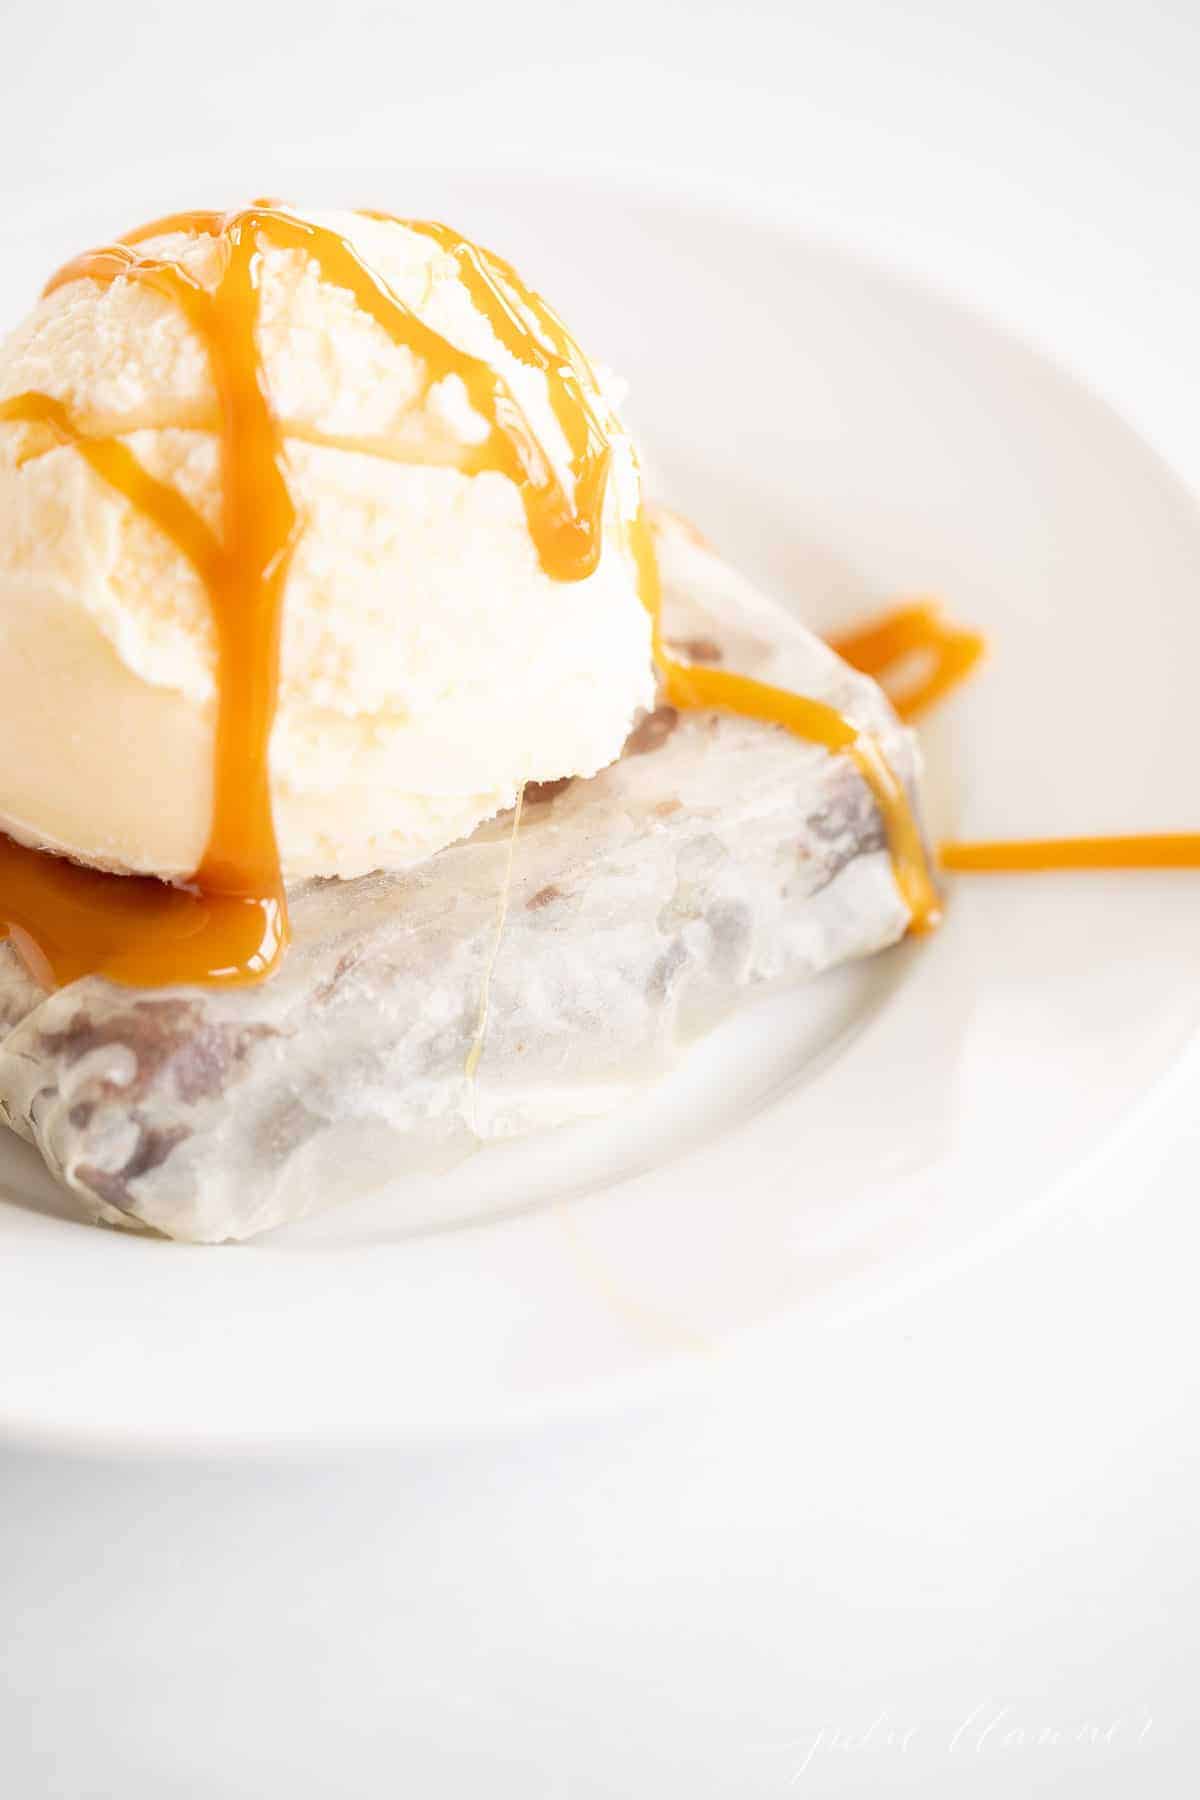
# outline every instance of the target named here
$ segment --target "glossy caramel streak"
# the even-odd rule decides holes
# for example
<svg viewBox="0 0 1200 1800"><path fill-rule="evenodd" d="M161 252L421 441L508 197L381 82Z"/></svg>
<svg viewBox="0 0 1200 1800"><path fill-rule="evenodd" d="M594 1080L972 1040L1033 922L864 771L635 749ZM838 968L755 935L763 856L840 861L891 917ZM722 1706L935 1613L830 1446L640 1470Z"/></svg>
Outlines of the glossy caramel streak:
<svg viewBox="0 0 1200 1800"><path fill-rule="evenodd" d="M147 987L185 981L222 985L263 978L275 964L288 936L281 884L267 882L264 889L223 896L172 887L157 880L114 875L81 867L61 857L42 854L0 836L0 938L10 932L35 978L52 987L93 973ZM218 592L226 561L218 543L196 510L175 490L153 478L120 440L90 437L79 431L60 402L41 394L22 394L0 404L0 421L25 422L49 429L58 441L73 446L95 472L157 525L191 562L211 592Z"/></svg>
<svg viewBox="0 0 1200 1800"><path fill-rule="evenodd" d="M221 558L220 545L201 516L179 492L149 474L126 444L113 437L92 437L78 429L63 404L42 393L23 393L0 403L0 422L24 422L46 428L57 443L75 448L91 468L111 487L125 496L174 543L208 585L215 579Z"/></svg>
<svg viewBox="0 0 1200 1800"><path fill-rule="evenodd" d="M211 294L181 265L168 259L148 257L123 244L116 244L83 253L65 264L52 276L43 289L43 297L74 281L88 278L105 285L125 276L156 289L181 307L195 323L198 310L211 304Z"/></svg>
<svg viewBox="0 0 1200 1800"><path fill-rule="evenodd" d="M219 697L213 818L208 846L197 877L203 890L231 895L271 893L283 897L271 802L269 752L276 705L285 582L299 522L289 487L284 446L267 391L257 342L258 266L254 215L231 221L224 237L230 251L215 293L206 337L222 412L224 570L212 593L219 654Z"/></svg>
<svg viewBox="0 0 1200 1800"><path fill-rule="evenodd" d="M810 698L722 670L681 664L661 654L658 662L668 703L680 709L715 708L780 726L805 741L850 757L870 789L883 819L897 885L908 908L914 931L930 930L940 919L940 903L929 873L924 846L908 796L874 737L860 731L837 710Z"/></svg>
<svg viewBox="0 0 1200 1800"><path fill-rule="evenodd" d="M830 647L851 666L881 682L900 717L910 721L934 705L970 674L984 653L985 643L979 635L944 621L935 602L918 602L899 607L855 629L829 639ZM927 669L914 680L898 686L888 681L888 673L915 656L921 658Z"/></svg>
<svg viewBox="0 0 1200 1800"><path fill-rule="evenodd" d="M190 554L206 580L218 643L218 687L213 816L208 845L195 881L200 894L162 901L155 883L126 885L128 877L87 877L91 908L129 940L118 958L122 978L153 986L167 980L253 980L269 972L287 940L286 908L271 809L268 751L276 697L283 586L296 527L280 434L265 388L257 343L258 265L254 214L236 216L220 225L224 253L215 289L207 289L179 264L119 244L79 257L56 274L46 291L83 277L107 284L123 278L148 286L179 307L206 347L221 412L222 545L203 539L183 500L153 481L135 461L74 433L80 453ZM19 927L9 889L29 890L34 874L12 849L5 854L4 916ZM23 406L62 431L71 423L43 397L23 396ZM51 931L63 874L55 868L47 879L46 931ZM180 951L175 921L187 918L188 953ZM78 941L99 957L104 945L83 933ZM115 953L104 953L103 972L112 973ZM46 953L45 964L53 969L63 963ZM141 894L140 911L131 911L134 894Z"/></svg>
<svg viewBox="0 0 1200 1800"><path fill-rule="evenodd" d="M571 452L575 511L581 526L598 548L611 453L603 421L598 416L591 395L599 389L593 372L552 307L522 281L510 264L437 221L392 219L417 233L428 237L455 258L461 280L477 310L487 319L500 344L517 360L545 375L551 405Z"/></svg>
<svg viewBox="0 0 1200 1800"><path fill-rule="evenodd" d="M466 388L472 406L492 427L491 451L482 466L509 475L523 492L529 527L544 570L559 579L579 579L591 573L600 558L603 503L611 453L583 395L578 361L560 349L550 356L518 314L494 278L495 260L440 224L404 220L383 212L365 212L362 216L398 224L432 238L455 255L464 284L477 309L487 318L501 343L519 360L548 374L550 403L565 433L573 456L574 494L568 494L504 380L485 363L458 349L419 322L342 242L360 273L344 268L340 275L326 262L321 263L327 278L352 289L361 305L389 334L424 358L431 382L456 373ZM354 286L365 277L369 287Z"/></svg>
<svg viewBox="0 0 1200 1800"><path fill-rule="evenodd" d="M205 345L220 404L224 551L208 585L218 643L218 704L213 817L209 841L197 878L204 891L244 898L268 895L282 907L282 887L270 802L269 747L276 694L283 588L297 520L286 478L282 437L265 388L257 341L258 282L256 244L257 215L248 212L225 221L221 231L227 254L215 289L210 291L179 265L118 244L77 258L54 277L47 290L82 277L106 283L123 278L146 285L178 305ZM157 227L185 228L176 221L160 221Z"/></svg>
<svg viewBox="0 0 1200 1800"><path fill-rule="evenodd" d="M641 596L652 617L654 654L667 702L680 710L712 708L783 727L797 737L851 759L873 795L883 822L896 884L909 911L912 931L930 931L941 920L940 900L932 878L922 836L910 798L876 740L827 704L732 672L677 662L666 653L660 634L661 588L650 526L643 512L633 527L632 546L638 568Z"/></svg>
<svg viewBox="0 0 1200 1800"><path fill-rule="evenodd" d="M1109 837L946 843L940 847L939 859L944 869L965 873L1011 873L1065 870L1112 870L1200 868L1200 834L1154 834Z"/></svg>

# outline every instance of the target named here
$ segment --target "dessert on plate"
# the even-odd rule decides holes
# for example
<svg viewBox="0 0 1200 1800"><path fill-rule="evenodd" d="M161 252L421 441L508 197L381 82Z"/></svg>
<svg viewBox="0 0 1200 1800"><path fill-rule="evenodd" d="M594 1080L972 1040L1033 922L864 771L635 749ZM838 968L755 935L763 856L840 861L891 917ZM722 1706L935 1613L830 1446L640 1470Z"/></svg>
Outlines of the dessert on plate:
<svg viewBox="0 0 1200 1800"><path fill-rule="evenodd" d="M0 351L0 935L0 1111L95 1218L201 1242L244 1237L484 1143L599 1112L663 1070L686 1042L745 999L933 926L940 905L920 822L915 738L873 677L923 656L899 710L932 701L976 659L979 641L910 606L829 648L727 567L687 524L645 504L636 449L616 414L613 391L552 310L505 262L442 225L372 214L318 214L261 201L237 213L181 213L71 261ZM946 861L1008 867L1013 847L962 846ZM1042 860L1088 860L1079 847L1041 847ZM1091 860L1150 855L1110 844Z"/></svg>

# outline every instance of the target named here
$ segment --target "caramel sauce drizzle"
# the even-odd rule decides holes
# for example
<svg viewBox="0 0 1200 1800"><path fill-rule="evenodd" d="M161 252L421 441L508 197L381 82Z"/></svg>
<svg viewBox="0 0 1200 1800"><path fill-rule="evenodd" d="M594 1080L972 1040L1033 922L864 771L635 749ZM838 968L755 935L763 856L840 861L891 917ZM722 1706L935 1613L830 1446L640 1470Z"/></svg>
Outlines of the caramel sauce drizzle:
<svg viewBox="0 0 1200 1800"><path fill-rule="evenodd" d="M896 883L910 913L912 930L921 933L932 929L941 917L940 903L911 801L876 740L828 704L734 673L709 666L679 662L666 651L661 632L661 590L650 528L643 511L635 525L632 538L643 600L652 614L654 655L667 702L680 710L714 708L781 726L799 738L850 758L871 791L883 820Z"/></svg>
<svg viewBox="0 0 1200 1800"><path fill-rule="evenodd" d="M986 649L983 637L945 621L936 602L923 601L904 604L861 626L829 639L830 647L851 666L881 682L899 716L909 721L936 704L972 672ZM925 665L924 672L902 684L887 681L888 674L916 657Z"/></svg>
<svg viewBox="0 0 1200 1800"><path fill-rule="evenodd" d="M1114 870L1200 868L1200 834L1150 834L1106 837L945 843L940 847L939 860L945 869L964 873L1041 872L1060 870Z"/></svg>
<svg viewBox="0 0 1200 1800"><path fill-rule="evenodd" d="M570 455L570 485L564 483L502 376L418 320L340 235L261 202L239 213L189 212L154 221L115 244L72 260L51 279L46 293L77 279L138 281L178 305L206 348L219 403L223 515L219 542L185 498L150 475L120 438L91 436L50 396L27 392L0 405L0 419L34 424L78 451L97 474L168 535L197 570L211 602L219 649L213 823L201 866L186 886L102 873L0 838L0 934L9 929L37 979L54 986L93 972L135 985L259 981L275 968L288 940L287 911L270 801L269 749L276 699L284 587L299 524L288 481L284 435L268 394L257 339L261 246L299 250L313 258L324 280L350 291L359 307L423 363L423 392L453 374L490 431L466 467L500 473L517 485L540 564L554 580L583 580L598 563L611 452L604 424L592 402L592 374L554 312L502 261L433 221L411 225L453 256L473 302L513 357L542 374ZM642 597L653 619L653 652L669 702L679 708L716 708L771 722L854 762L881 808L899 887L918 930L937 922L939 904L910 802L875 741L827 706L744 677L676 662L664 650L659 624L660 590L650 528L642 512L631 532ZM142 253L140 243L176 232L209 234L218 241L222 258L215 287L207 289L177 261Z"/></svg>
<svg viewBox="0 0 1200 1800"><path fill-rule="evenodd" d="M525 284L512 265L438 221L405 220L387 213L368 211L361 216L398 224L429 238L455 258L461 280L477 311L487 320L497 339L511 355L546 378L549 401L570 450L576 514L594 536L593 565L600 552L599 535L612 452L604 425L592 402L591 394L598 391L594 373L555 312L544 299Z"/></svg>
<svg viewBox="0 0 1200 1800"><path fill-rule="evenodd" d="M972 673L986 649L982 636L943 620L937 602L921 601L904 604L828 640L832 649L851 665L881 682L900 717L910 721L937 703ZM937 854L942 869L957 873L1013 873L1082 870L1138 870L1200 867L1200 834L1151 834L1139 835L942 843ZM925 672L899 686L888 676L918 655L926 661Z"/></svg>
<svg viewBox="0 0 1200 1800"><path fill-rule="evenodd" d="M420 320L339 234L272 207L259 206L229 217L209 212L189 212L158 220L126 236L121 245L73 259L49 281L45 293L80 277L112 279L114 274L134 272L127 258L129 245L177 232L213 235L227 241L232 234L249 232L256 242L304 252L316 262L323 279L350 292L361 310L376 321L394 343L409 349L424 365L421 399L438 383L452 375L462 381L473 409L489 423L490 435L483 447L465 460L469 473L497 472L511 479L521 492L533 543L545 572L557 580L582 580L596 568L601 548L601 521L609 458L608 446L577 380L560 366L564 359L541 358L527 326L505 314L503 339L524 361L550 374L550 400L577 455L572 492L566 489L506 382L489 364L460 349ZM408 228L460 245L465 255L476 248L442 226L414 223ZM495 326L502 314L481 303L482 284L467 288ZM550 309L540 302L539 320L550 318ZM361 216L387 220L391 215L370 212ZM255 381L262 381L257 359Z"/></svg>

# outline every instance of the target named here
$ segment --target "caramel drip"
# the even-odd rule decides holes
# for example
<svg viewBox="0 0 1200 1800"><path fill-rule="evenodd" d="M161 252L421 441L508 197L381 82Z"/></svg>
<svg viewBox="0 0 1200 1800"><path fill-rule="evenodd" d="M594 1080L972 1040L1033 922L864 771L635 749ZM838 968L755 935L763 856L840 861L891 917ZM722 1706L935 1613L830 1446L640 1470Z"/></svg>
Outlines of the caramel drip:
<svg viewBox="0 0 1200 1800"><path fill-rule="evenodd" d="M122 493L174 543L208 586L215 580L222 552L216 538L194 508L174 489L150 475L129 448L117 438L91 437L77 429L63 404L42 393L25 392L0 403L0 422L23 422L45 428L55 444L73 447L102 479Z"/></svg>
<svg viewBox="0 0 1200 1800"><path fill-rule="evenodd" d="M257 220L252 212L228 219L222 230L222 264L215 288L207 289L176 262L143 255L125 243L85 255L55 275L47 290L84 277L106 284L122 278L147 286L177 304L205 346L219 405L223 512L221 547L199 570L206 583L217 638L218 668L213 814L208 844L194 883L205 900L234 901L233 917L256 911L264 926L261 944L247 957L241 931L236 944L222 945L207 979L259 979L273 967L287 939L286 906L271 809L269 747L275 708L284 585L296 527L280 431L266 391L257 344L258 291ZM78 439L92 466L157 523L164 524L163 509L146 507L144 481L130 482L130 470L97 462ZM157 929L146 929L143 972L132 977L147 986L178 977L171 959L164 977ZM205 915L215 931L230 909L210 907ZM190 510L179 496L175 505L181 518Z"/></svg>
<svg viewBox="0 0 1200 1800"><path fill-rule="evenodd" d="M985 651L983 637L943 620L936 602L910 602L829 640L831 648L852 666L884 684L899 716L909 721L933 706L972 672ZM937 856L941 868L956 873L1009 873L1063 870L1121 870L1200 867L1200 836L1180 833L1082 838L942 843ZM925 657L926 671L900 688L888 680L890 673L914 656Z"/></svg>
<svg viewBox="0 0 1200 1800"><path fill-rule="evenodd" d="M325 279L352 292L359 306L398 344L408 347L423 362L425 391L451 375L461 380L473 409L490 424L489 439L471 465L474 472L491 471L511 479L522 494L530 533L544 571L556 580L579 580L591 574L599 560L604 478L585 491L568 492L503 378L485 362L461 350L417 318L367 266L344 238L284 213L260 214L262 235L275 246L302 249L315 258Z"/></svg>
<svg viewBox="0 0 1200 1800"><path fill-rule="evenodd" d="M26 945L26 958L58 982L90 971L148 986L186 979L218 983L260 979L274 967L287 941L286 906L271 813L268 748L274 714L282 591L295 526L278 429L261 381L256 339L258 284L254 238L239 218L226 227L222 269L215 290L206 289L180 265L116 245L79 259L58 274L50 287L85 276L107 284L122 277L146 285L179 306L205 345L220 406L223 524L221 544L182 496L151 477L118 439L88 439L49 396L25 394L8 403L0 415L43 425L79 451L91 468L171 538L195 566L208 591L218 643L218 687L213 820L204 860L187 891L85 871L6 844L3 863L4 916L23 941L36 935L36 954Z"/></svg>
<svg viewBox="0 0 1200 1800"><path fill-rule="evenodd" d="M611 447L590 395L599 390L593 372L550 304L526 285L510 264L440 222L397 219L390 214L369 212L363 215L396 223L429 238L454 257L461 280L478 312L486 319L499 342L514 358L546 377L549 401L569 447L577 511L595 533L597 556L604 495L611 462Z"/></svg>
<svg viewBox="0 0 1200 1800"><path fill-rule="evenodd" d="M911 801L876 740L829 705L727 670L678 662L666 652L661 633L661 587L650 527L643 511L631 531L643 602L652 616L654 656L667 702L681 711L714 708L783 727L797 737L849 757L870 789L883 821L897 886L911 914L911 929L922 934L937 925L942 912Z"/></svg>
<svg viewBox="0 0 1200 1800"><path fill-rule="evenodd" d="M47 986L61 985L91 972L146 986L182 981L221 984L262 977L275 964L287 939L281 883L259 891L201 892L194 887L174 888L156 880L112 876L32 850L0 835L0 938L10 929L34 975ZM0 421L29 423L47 430L56 442L73 446L99 476L123 494L175 544L196 569L211 594L221 591L226 556L204 521L179 493L150 475L119 439L90 438L76 430L64 406L46 395L26 393L0 404Z"/></svg>
<svg viewBox="0 0 1200 1800"><path fill-rule="evenodd" d="M829 640L831 648L847 663L883 684L898 715L909 721L935 704L970 674L985 651L983 638L944 621L935 602L918 602L896 608L878 618ZM888 674L915 656L921 658L926 670L900 687L888 681Z"/></svg>
<svg viewBox="0 0 1200 1800"><path fill-rule="evenodd" d="M1110 837L947 843L940 846L939 859L945 869L965 873L1034 872L1060 870L1114 870L1200 868L1200 834L1153 834Z"/></svg>

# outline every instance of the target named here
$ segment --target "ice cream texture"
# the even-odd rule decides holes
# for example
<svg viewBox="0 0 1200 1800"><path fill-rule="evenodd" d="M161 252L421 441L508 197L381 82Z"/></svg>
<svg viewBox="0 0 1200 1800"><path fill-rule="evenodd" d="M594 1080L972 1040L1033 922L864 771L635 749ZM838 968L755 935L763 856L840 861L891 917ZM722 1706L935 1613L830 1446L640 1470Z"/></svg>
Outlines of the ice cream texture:
<svg viewBox="0 0 1200 1800"><path fill-rule="evenodd" d="M538 554L518 484L477 455L490 430L457 373L432 380L418 350L395 339L302 248L266 240L259 245L257 338L263 388L280 427L297 526L284 586L277 709L269 746L271 802L284 877L352 876L420 861L514 801L523 783L592 774L615 759L639 711L654 699L650 619L640 597L633 536L640 492L634 447L581 353L573 365L609 447L596 565L580 579L558 579ZM0 421L0 832L103 868L185 879L202 863L213 814L218 648L209 597L198 569L152 518L97 472L78 445L42 418ZM77 433L128 447L148 475L186 500L217 539L222 529L221 403L208 351L184 309L146 282L81 278L55 286L0 350L0 403L32 391L58 402ZM495 372L549 465L567 480L571 451L545 370L513 352L473 297L450 241L386 218L298 213L337 234L421 325ZM138 255L166 259L206 290L219 280L226 247L211 232L178 230L139 242Z"/></svg>

